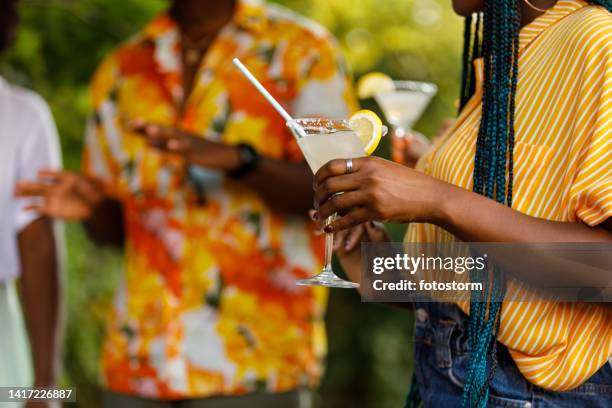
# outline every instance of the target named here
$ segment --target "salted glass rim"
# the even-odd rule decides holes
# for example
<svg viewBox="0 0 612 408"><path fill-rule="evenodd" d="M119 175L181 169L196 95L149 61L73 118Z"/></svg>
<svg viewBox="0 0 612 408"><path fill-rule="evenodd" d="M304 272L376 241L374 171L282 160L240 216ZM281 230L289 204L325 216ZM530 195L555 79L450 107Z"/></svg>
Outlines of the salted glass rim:
<svg viewBox="0 0 612 408"><path fill-rule="evenodd" d="M349 120L345 119L313 118L298 118L287 121L286 125L298 138L311 135L334 134L343 131L354 131L350 126ZM383 125L381 131L382 137L386 136L390 129L385 125ZM335 125L331 127L324 126L325 123ZM295 129L299 127L305 132L303 133ZM312 124L317 126L310 126L307 124Z"/></svg>
<svg viewBox="0 0 612 408"><path fill-rule="evenodd" d="M316 118L297 118L287 121L287 125L290 129L294 129L296 126L302 128L306 135L325 134L332 134L337 132L346 130L347 131L352 130L348 120L344 119Z"/></svg>

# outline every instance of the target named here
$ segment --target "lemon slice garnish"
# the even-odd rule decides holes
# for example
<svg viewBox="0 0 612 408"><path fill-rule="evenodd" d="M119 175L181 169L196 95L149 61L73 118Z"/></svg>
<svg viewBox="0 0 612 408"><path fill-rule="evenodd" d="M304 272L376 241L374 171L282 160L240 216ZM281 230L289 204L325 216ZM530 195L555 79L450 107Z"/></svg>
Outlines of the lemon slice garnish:
<svg viewBox="0 0 612 408"><path fill-rule="evenodd" d="M364 99L372 97L379 93L387 92L391 92L395 90L395 86L393 80L388 75L378 72L373 72L363 76L357 83L357 91L359 98Z"/></svg>
<svg viewBox="0 0 612 408"><path fill-rule="evenodd" d="M351 128L356 134L363 144L365 153L370 156L374 152L382 137L383 127L381 120L374 112L367 110L360 110L351 116L349 120L349 124Z"/></svg>

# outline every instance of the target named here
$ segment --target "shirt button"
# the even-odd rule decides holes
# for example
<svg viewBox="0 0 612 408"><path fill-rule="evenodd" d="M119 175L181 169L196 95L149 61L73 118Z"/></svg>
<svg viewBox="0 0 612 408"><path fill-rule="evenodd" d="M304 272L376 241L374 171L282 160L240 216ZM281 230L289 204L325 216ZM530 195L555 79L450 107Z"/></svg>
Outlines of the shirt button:
<svg viewBox="0 0 612 408"><path fill-rule="evenodd" d="M416 316L417 320L421 322L425 322L428 318L428 314L426 310L422 308L420 308L416 310Z"/></svg>

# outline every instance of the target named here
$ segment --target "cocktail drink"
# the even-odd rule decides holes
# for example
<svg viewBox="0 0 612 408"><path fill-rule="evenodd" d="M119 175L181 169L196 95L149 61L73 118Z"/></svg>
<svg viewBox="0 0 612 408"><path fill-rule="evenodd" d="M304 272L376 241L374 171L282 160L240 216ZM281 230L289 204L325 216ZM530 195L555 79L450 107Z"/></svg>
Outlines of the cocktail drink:
<svg viewBox="0 0 612 408"><path fill-rule="evenodd" d="M377 115L370 111L362 110L355 113L347 120L337 120L320 118L300 119L293 119L283 107L265 88L239 59L234 58L232 62L277 111L286 121L287 127L292 131L303 154L314 174L328 162L335 159L351 159L372 154L378 145L382 136L387 132ZM341 279L335 275L331 267L333 244L333 233L326 233L325 264L321 273L314 277L295 281L299 285L313 285L344 288L356 288L359 284ZM334 215L325 220L328 226L335 219Z"/></svg>
<svg viewBox="0 0 612 408"><path fill-rule="evenodd" d="M315 119L299 119L295 122L300 124L305 131L307 137L299 137L298 144L303 154L313 173L315 173L325 164L331 160L339 158L352 158L361 157L365 155L363 143L359 139L355 132L351 130L347 122L343 120Z"/></svg>
<svg viewBox="0 0 612 408"><path fill-rule="evenodd" d="M394 86L394 90L383 90L374 94L374 98L382 110L387 120L395 128L394 135L401 137L410 132L416 123L420 118L437 92L437 86L431 83L410 81L393 81Z"/></svg>
<svg viewBox="0 0 612 408"><path fill-rule="evenodd" d="M366 155L363 143L351 128L348 121L314 118L312 119L298 119L288 122L288 126L296 136L300 148L313 173L317 172L321 167L331 160L336 159L345 159L361 157ZM314 285L344 288L354 288L360 286L356 283L344 280L335 275L331 267L333 242L333 233L326 233L325 262L322 272L316 276L308 279L296 280L297 285ZM327 224L331 223L336 216L328 217Z"/></svg>

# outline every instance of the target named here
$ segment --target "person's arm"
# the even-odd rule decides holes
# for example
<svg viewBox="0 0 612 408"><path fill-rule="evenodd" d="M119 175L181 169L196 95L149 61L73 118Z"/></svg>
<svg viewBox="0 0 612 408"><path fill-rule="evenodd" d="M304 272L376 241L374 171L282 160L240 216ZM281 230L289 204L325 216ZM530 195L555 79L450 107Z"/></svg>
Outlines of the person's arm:
<svg viewBox="0 0 612 408"><path fill-rule="evenodd" d="M545 243L568 242L612 242L612 235L610 218L595 226L590 226L580 222L565 222L545 220L526 215L475 193L439 180L401 165L378 158L372 157L353 159L353 173L347 175L345 160L333 160L320 169L315 178L316 189L315 194L316 217L319 226L328 232L343 230L373 220L407 223L412 222L423 222L435 224L449 231L462 240L472 242L511 242L526 243L541 242ZM329 226L325 226L325 218L334 213L344 214ZM574 276L574 270L566 270L567 275L577 283L583 276ZM602 282L607 285L610 277L602 276Z"/></svg>
<svg viewBox="0 0 612 408"><path fill-rule="evenodd" d="M105 197L99 204L92 208L91 216L82 222L90 239L99 244L113 246L117 248L123 248L125 238L123 205L118 201L109 197Z"/></svg>
<svg viewBox="0 0 612 408"><path fill-rule="evenodd" d="M284 213L305 216L311 206L313 194L312 187L312 173L305 163L294 163L260 156L257 165L246 174L235 180L245 184L254 190L272 209ZM242 164L238 147L207 140L175 129L154 124L147 124L140 122L135 122L131 124L133 130L143 135L150 145L168 153L178 155L188 163L210 169L228 172L238 169Z"/></svg>
<svg viewBox="0 0 612 408"><path fill-rule="evenodd" d="M332 160L318 172L315 179L316 186L315 201L319 209L317 214L320 226L324 228L324 218L336 212L346 213L329 227L330 231L341 230L372 220L385 220L404 223L415 222L425 222L435 224L448 230L466 242L612 242L612 234L609 229L610 220L593 228L583 223L544 220L524 214L473 192L436 179L417 171L379 158L372 157L353 159L353 174L346 174L345 160ZM335 196L337 192L348 191L344 194Z"/></svg>
<svg viewBox="0 0 612 408"><path fill-rule="evenodd" d="M312 172L306 163L294 163L264 158L260 160L254 171L243 178L244 183L256 191L271 208L279 212L304 216L311 207L313 197L312 182L313 175Z"/></svg>
<svg viewBox="0 0 612 408"><path fill-rule="evenodd" d="M73 172L42 169L38 174L38 181L21 181L16 184L15 195L19 198L33 198L37 199L27 206L27 210L33 211L53 219L69 221L82 221L89 237L97 243L122 247L124 238L123 210L120 202L105 194L102 182L92 177L87 177Z"/></svg>
<svg viewBox="0 0 612 408"><path fill-rule="evenodd" d="M28 199L15 201L14 227L20 261L20 286L25 320L29 335L33 365L35 387L56 387L61 363L62 322L61 315L61 286L62 281L60 259L61 236L55 233L52 221L29 209L34 203ZM30 127L18 135L21 141L16 162L16 179L32 180L36 178L38 169L45 167L61 168L61 154L58 134L50 111L45 102L37 97L31 97L32 110L30 120ZM29 402L26 407L47 407L52 405Z"/></svg>
<svg viewBox="0 0 612 408"><path fill-rule="evenodd" d="M296 68L299 73L293 81L295 85L295 97L287 103L291 106L291 112L294 117L312 117L345 118L358 106L352 94L350 74L337 45L331 36L324 35L320 37L305 35L299 40L307 43L301 43L300 47L306 47L313 52L312 64L308 70ZM304 161L294 139L286 128L286 137L283 143L283 152L280 160L261 156L256 166L248 174L236 179L252 189L273 209L282 213L306 216L312 202L312 172ZM170 128L135 120L129 124L132 130L143 135L150 145L167 152L177 154L187 162L209 169L231 172L241 167L240 150L235 146L212 141ZM252 86L245 80L245 86ZM262 139L268 135L261 134Z"/></svg>
<svg viewBox="0 0 612 408"><path fill-rule="evenodd" d="M583 223L552 221L529 216L470 191L456 187L452 188L447 187L444 194L439 201L436 223L464 241L475 242L544 242L548 243L559 242L612 242L612 220L608 219L596 227L591 227Z"/></svg>
<svg viewBox="0 0 612 408"><path fill-rule="evenodd" d="M55 236L52 223L48 218L38 218L23 229L18 235L18 242L21 265L20 289L26 323L29 335L32 354L34 377L34 387L50 387L57 386L59 371L61 364L62 322L61 311L62 283L61 270Z"/></svg>

